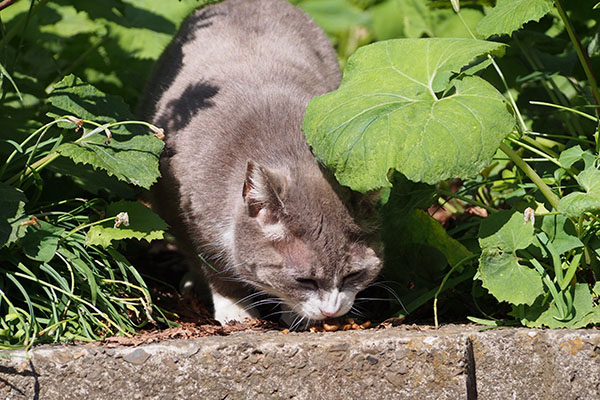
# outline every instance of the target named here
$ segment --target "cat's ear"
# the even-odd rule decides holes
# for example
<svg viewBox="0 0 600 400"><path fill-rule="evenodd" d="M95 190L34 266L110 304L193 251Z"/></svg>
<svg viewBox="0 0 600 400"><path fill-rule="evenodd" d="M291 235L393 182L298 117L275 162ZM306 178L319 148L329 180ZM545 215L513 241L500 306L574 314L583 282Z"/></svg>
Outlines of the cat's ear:
<svg viewBox="0 0 600 400"><path fill-rule="evenodd" d="M282 195L287 185L287 180L284 174L278 171L267 168L252 161L248 161L247 166L245 179L242 191L242 195L247 208L248 215L253 218L256 218L260 226L264 229L268 227L276 229L276 225L281 225L280 218L284 211L284 204L282 200Z"/></svg>

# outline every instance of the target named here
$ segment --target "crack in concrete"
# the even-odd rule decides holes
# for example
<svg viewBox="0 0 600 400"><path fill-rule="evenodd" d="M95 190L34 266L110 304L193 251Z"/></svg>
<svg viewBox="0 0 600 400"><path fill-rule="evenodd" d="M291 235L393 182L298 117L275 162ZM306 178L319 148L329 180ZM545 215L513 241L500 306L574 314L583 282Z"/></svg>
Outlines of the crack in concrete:
<svg viewBox="0 0 600 400"><path fill-rule="evenodd" d="M470 336L466 341L466 351L465 349L466 357L466 380L467 400L477 400L478 395L477 390L476 368L473 347L473 342Z"/></svg>

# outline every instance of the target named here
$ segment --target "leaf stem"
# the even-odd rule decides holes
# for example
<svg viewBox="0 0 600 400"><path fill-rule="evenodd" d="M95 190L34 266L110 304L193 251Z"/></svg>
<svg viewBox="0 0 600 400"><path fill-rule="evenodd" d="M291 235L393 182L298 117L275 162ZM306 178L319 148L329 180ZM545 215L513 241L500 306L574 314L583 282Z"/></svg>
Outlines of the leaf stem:
<svg viewBox="0 0 600 400"><path fill-rule="evenodd" d="M569 111L584 117L597 123L600 122L600 118L591 115L575 109L568 107L556 104L544 102L536 101L530 101L529 103L533 105L538 105L551 107L563 110Z"/></svg>
<svg viewBox="0 0 600 400"><path fill-rule="evenodd" d="M520 168L539 189L546 199L547 199L554 209L558 210L559 198L554 194L550 188L534 170L512 149L507 145L505 143L501 143L499 147L501 151L502 151L514 162L516 166Z"/></svg>
<svg viewBox="0 0 600 400"><path fill-rule="evenodd" d="M446 282L452 273L458 268L467 262L477 257L477 255L471 255L462 259L456 263L444 277L439 287L434 296L433 306L434 316L434 323L436 330L439 326L438 321L437 305L438 297L442 290Z"/></svg>
<svg viewBox="0 0 600 400"><path fill-rule="evenodd" d="M35 131L24 140L18 145L22 148L32 139L40 133L44 134L46 130L50 128L53 125L59 122L63 122L74 123L71 121L66 119L66 115L59 118L44 125ZM19 152L15 149L9 156L0 170L0 178L2 177L11 161Z"/></svg>
<svg viewBox="0 0 600 400"><path fill-rule="evenodd" d="M562 168L562 166L559 161L555 158L556 154L554 152L554 156L552 156L534 147L527 144L521 142L513 138L509 137L507 139L513 143L514 143L532 152L541 156L547 160ZM527 138L527 136L523 136L523 139ZM535 140L531 139L531 141L535 142Z"/></svg>
<svg viewBox="0 0 600 400"><path fill-rule="evenodd" d="M92 134L96 134L114 126L125 125L142 125L148 127L151 131L156 132L157 127L145 121L119 121L102 125L96 122L87 120L81 120L82 122L96 126L97 128L90 132L83 135L72 143L78 143L90 136ZM20 178L25 179L34 172L40 170L60 156L58 152L54 151L34 163L30 166L26 167L25 171L17 174L8 179L6 183L10 185L16 182ZM26 139L21 145L25 144L32 138L44 129L48 129L52 125L58 122L63 122L74 123L72 121L61 117L45 125L37 130ZM1 177L10 160L16 152L15 150L11 155L0 172L0 177ZM101 129L95 130L98 128L103 128Z"/></svg>
<svg viewBox="0 0 600 400"><path fill-rule="evenodd" d="M589 58L575 32L568 17L561 4L561 0L555 0L555 5L560 16L564 24L568 34L574 46L580 62L589 81L595 103L598 107L600 96L596 79L591 68L591 64ZM596 114L600 116L600 109L596 106Z"/></svg>
<svg viewBox="0 0 600 400"><path fill-rule="evenodd" d="M488 54L487 56L500 78L504 86L511 105L513 109L517 115L518 120L520 124L521 131L523 132L527 131L527 127L519 109L511 93L507 82L501 70L492 56L493 55ZM477 39L464 19L459 9L456 13L467 30L470 35L473 39Z"/></svg>
<svg viewBox="0 0 600 400"><path fill-rule="evenodd" d="M63 237L62 236L61 241L63 241L75 233L83 229L96 225L101 224L108 221L115 220L116 216L113 216L96 221L86 224L78 226L70 231Z"/></svg>
<svg viewBox="0 0 600 400"><path fill-rule="evenodd" d="M48 0L40 0L37 4L31 11L28 16L22 17L6 34L0 41L0 49L5 45L12 40L12 39L18 32L21 28L28 20L30 16L34 15L50 1Z"/></svg>
<svg viewBox="0 0 600 400"><path fill-rule="evenodd" d="M449 190L438 189L435 191L439 194L444 195L455 198L470 204L483 208L489 212L494 214L497 210L477 200L449 191Z"/></svg>

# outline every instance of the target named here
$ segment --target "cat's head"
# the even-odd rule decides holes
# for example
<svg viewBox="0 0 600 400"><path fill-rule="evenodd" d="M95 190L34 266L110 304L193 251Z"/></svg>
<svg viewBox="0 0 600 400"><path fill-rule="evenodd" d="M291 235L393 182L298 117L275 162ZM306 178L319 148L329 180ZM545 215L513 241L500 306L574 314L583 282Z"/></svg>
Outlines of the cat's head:
<svg viewBox="0 0 600 400"><path fill-rule="evenodd" d="M381 245L372 221L377 219L374 204L369 200L359 202L343 201L343 190L324 175L318 167L310 165L304 170L293 171L272 169L248 161L245 181L241 189L244 207L236 218L234 255L236 266L235 275L260 290L279 298L295 313L308 319L319 320L343 315L350 311L357 293L366 288L376 277L382 268Z"/></svg>

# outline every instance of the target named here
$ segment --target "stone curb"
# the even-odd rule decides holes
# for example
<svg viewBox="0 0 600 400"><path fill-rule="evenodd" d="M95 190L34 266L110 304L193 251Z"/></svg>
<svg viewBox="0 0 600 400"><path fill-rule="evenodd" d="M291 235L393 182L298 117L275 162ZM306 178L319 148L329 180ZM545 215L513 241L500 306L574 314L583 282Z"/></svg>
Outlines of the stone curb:
<svg viewBox="0 0 600 400"><path fill-rule="evenodd" d="M524 329L501 329L484 331L472 326L448 325L439 330L398 327L389 329L327 333L240 333L230 336L168 341L134 347L109 348L97 345L45 346L35 347L28 355L23 351L0 351L0 399L334 399L468 399L600 399L600 330L557 331Z"/></svg>

